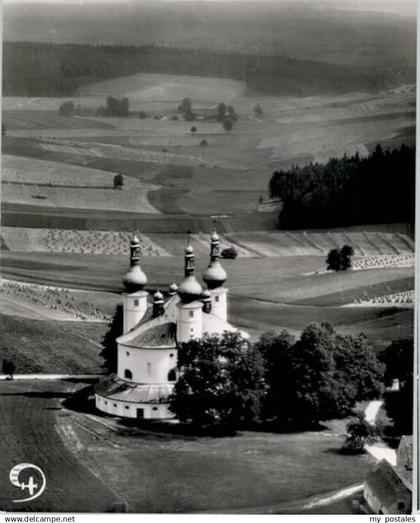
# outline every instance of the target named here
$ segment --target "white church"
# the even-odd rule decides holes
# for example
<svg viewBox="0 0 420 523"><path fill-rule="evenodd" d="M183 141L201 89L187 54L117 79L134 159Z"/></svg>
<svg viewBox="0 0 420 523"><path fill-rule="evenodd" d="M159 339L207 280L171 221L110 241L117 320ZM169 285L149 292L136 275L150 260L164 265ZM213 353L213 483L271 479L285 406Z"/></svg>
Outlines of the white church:
<svg viewBox="0 0 420 523"><path fill-rule="evenodd" d="M195 338L199 338L205 333L212 334L221 334L225 331L238 331L227 320L227 297L228 289L224 286L227 276L219 260L220 254L220 239L215 231L210 238L210 263L202 276L207 288L203 288L194 275L195 266L194 251L190 241L185 250L185 276L178 286L174 283L170 285L166 298L158 291L153 296L153 304L149 306L148 301L149 293L144 290L147 278L140 266L140 241L135 235L131 241L130 250L130 268L122 280L126 291L123 295L123 334L117 338L118 350L118 369L116 375L112 375L97 385L95 391L96 407L101 411L115 416L141 419L169 419L175 416L169 409L168 397L172 393L177 377L177 352L179 344ZM249 338L247 333L241 332L244 338Z"/></svg>

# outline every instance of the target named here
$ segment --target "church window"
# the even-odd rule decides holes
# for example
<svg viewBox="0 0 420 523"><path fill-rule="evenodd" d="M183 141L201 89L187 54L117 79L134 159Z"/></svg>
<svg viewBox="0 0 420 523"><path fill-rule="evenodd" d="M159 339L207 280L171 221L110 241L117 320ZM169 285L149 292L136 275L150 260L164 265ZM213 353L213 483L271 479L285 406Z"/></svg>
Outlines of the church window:
<svg viewBox="0 0 420 523"><path fill-rule="evenodd" d="M215 296L215 301L218 302L219 302L219 296Z"/></svg>
<svg viewBox="0 0 420 523"><path fill-rule="evenodd" d="M139 305L139 300L137 299L134 300L134 305L137 306Z"/></svg>
<svg viewBox="0 0 420 523"><path fill-rule="evenodd" d="M153 407L152 409L153 411L157 411L159 409L157 407Z"/></svg>
<svg viewBox="0 0 420 523"><path fill-rule="evenodd" d="M125 409L129 409L129 405L128 407L126 404Z"/></svg>
<svg viewBox="0 0 420 523"><path fill-rule="evenodd" d="M106 406L108 404L106 400L104 402Z"/></svg>
<svg viewBox="0 0 420 523"><path fill-rule="evenodd" d="M114 408L117 408L117 404L115 402L113 405Z"/></svg>
<svg viewBox="0 0 420 523"><path fill-rule="evenodd" d="M190 317L194 317L194 311L189 311L189 315Z"/></svg>
<svg viewBox="0 0 420 523"><path fill-rule="evenodd" d="M125 369L124 373L124 377L127 379L132 379L133 376L131 370L127 369Z"/></svg>
<svg viewBox="0 0 420 523"><path fill-rule="evenodd" d="M126 353L127 356L130 356L130 352L128 350Z"/></svg>
<svg viewBox="0 0 420 523"><path fill-rule="evenodd" d="M173 352L172 354L171 352L169 356L172 358L174 356Z"/></svg>
<svg viewBox="0 0 420 523"><path fill-rule="evenodd" d="M152 371L152 367L151 362L148 362L147 365L147 375L150 376Z"/></svg>
<svg viewBox="0 0 420 523"><path fill-rule="evenodd" d="M168 374L168 381L176 381L177 377L176 376L176 371L175 369L171 369Z"/></svg>
<svg viewBox="0 0 420 523"><path fill-rule="evenodd" d="M190 330L192 333L194 330L192 326Z"/></svg>

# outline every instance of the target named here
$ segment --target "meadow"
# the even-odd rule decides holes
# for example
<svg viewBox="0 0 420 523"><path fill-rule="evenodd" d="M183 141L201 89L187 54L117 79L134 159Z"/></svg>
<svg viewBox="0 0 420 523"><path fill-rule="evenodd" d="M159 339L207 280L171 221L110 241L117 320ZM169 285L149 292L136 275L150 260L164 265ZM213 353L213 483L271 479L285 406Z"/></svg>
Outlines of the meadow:
<svg viewBox="0 0 420 523"><path fill-rule="evenodd" d="M99 472L106 482L117 490L126 502L129 512L181 512L225 512L232 513L245 511L255 513L301 511L314 495L322 496L353 484L358 484L374 463L371 455L345 456L340 453L346 421L326 423L324 428L318 431L278 434L271 432L242 431L236 437L202 438L166 433L158 428L138 428L109 420L97 418L99 423L72 413L66 423L72 423L80 444L78 452L75 447L76 437L66 438L66 444L93 468ZM136 481L140 464L144 475L150 480L140 484ZM122 469L127 472L122 476L116 472ZM110 444L114 444L113 452L109 452ZM161 466L155 467L157 459ZM179 477L184 478L180 484Z"/></svg>

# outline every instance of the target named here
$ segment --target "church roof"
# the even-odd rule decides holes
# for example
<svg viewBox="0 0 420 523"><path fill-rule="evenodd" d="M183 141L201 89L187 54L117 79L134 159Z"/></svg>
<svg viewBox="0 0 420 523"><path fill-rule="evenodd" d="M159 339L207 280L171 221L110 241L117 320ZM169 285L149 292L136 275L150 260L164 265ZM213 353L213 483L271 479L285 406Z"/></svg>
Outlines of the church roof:
<svg viewBox="0 0 420 523"><path fill-rule="evenodd" d="M138 384L123 380L114 375L112 375L99 383L94 389L97 394L110 400L114 400L138 403L166 403L169 395L172 393L174 384Z"/></svg>
<svg viewBox="0 0 420 523"><path fill-rule="evenodd" d="M382 506L387 507L400 499L400 495L410 490L410 487L405 480L401 476L396 469L385 460L381 460L367 476L364 483L368 486L375 496L380 502Z"/></svg>
<svg viewBox="0 0 420 523"><path fill-rule="evenodd" d="M139 334L131 339L130 344L137 346L151 348L151 347L168 348L176 347L176 324L172 322L165 322L157 325L153 325L139 333Z"/></svg>

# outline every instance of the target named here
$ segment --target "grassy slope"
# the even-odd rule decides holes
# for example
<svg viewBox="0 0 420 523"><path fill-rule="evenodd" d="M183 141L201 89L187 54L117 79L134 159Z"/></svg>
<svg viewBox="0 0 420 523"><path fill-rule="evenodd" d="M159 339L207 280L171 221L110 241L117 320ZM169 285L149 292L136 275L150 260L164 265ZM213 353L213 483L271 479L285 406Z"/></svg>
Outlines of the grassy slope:
<svg viewBox="0 0 420 523"><path fill-rule="evenodd" d="M97 345L101 340L108 327L105 323L61 322L46 320L33 320L1 314L0 347L0 358L11 359L16 364L16 373L25 373L40 372L66 374L89 374L102 372L100 367L101 361L99 355L100 349Z"/></svg>
<svg viewBox="0 0 420 523"><path fill-rule="evenodd" d="M91 427L121 446L110 453L107 447L92 440L90 433L75 426L78 437L89 450L79 454L84 459L127 500L130 512L173 512L232 511L246 507L259 507L264 513L264 507L278 503L287 504L309 496L326 492L361 482L372 464L370 456L343 456L336 451L341 447L344 422L333 424L340 429L312 432L284 434L245 432L236 437L214 438L195 438L152 433L142 430L133 432L122 429L119 434L112 432L97 423ZM138 481L139 474L148 481Z"/></svg>

